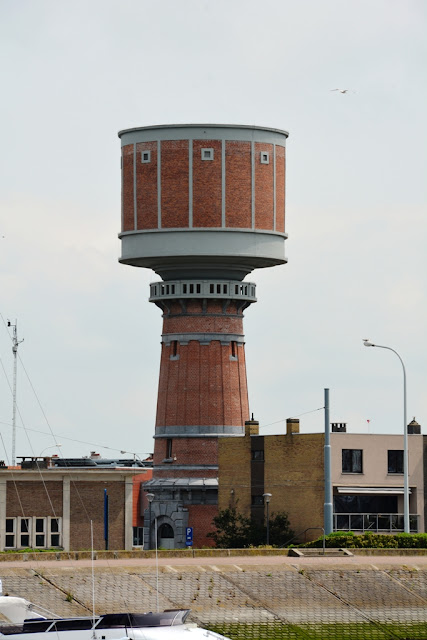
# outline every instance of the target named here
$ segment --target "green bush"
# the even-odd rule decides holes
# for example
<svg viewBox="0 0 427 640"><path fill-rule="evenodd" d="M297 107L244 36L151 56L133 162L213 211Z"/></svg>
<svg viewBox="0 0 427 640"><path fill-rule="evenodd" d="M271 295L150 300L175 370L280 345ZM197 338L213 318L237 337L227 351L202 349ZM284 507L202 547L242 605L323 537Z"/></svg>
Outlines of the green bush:
<svg viewBox="0 0 427 640"><path fill-rule="evenodd" d="M427 534L425 533L413 534L401 533L394 536L397 540L398 544L398 548L427 548Z"/></svg>
<svg viewBox="0 0 427 640"><path fill-rule="evenodd" d="M208 533L208 537L213 539L217 548L243 548L265 546L266 536L266 528L265 523L259 523L238 513L236 507L232 507L221 511L214 517L213 522L215 529L212 533ZM269 522L269 547L276 547L284 545L295 536L289 526L289 520L287 514L283 512L271 514Z"/></svg>
<svg viewBox="0 0 427 640"><path fill-rule="evenodd" d="M410 548L427 549L427 534L423 533L419 534L409 534L401 533L393 535L369 532L362 534L354 534L354 532L336 531L325 537L325 547L330 548ZM319 548L323 546L323 536L313 541L299 545L300 547L313 548Z"/></svg>

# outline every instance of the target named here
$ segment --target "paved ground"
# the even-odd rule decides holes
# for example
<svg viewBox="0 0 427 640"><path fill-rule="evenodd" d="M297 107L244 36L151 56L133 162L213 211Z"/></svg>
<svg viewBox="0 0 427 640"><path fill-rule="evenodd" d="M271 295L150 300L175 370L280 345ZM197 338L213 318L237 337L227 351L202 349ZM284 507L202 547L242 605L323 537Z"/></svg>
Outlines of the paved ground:
<svg viewBox="0 0 427 640"><path fill-rule="evenodd" d="M427 556L391 557L385 556L324 558L291 558L282 556L250 557L235 557L158 559L158 573L155 559L96 560L94 564L95 586L95 607L97 612L142 611L170 608L191 608L193 619L203 626L221 631L234 638L273 638L359 639L413 638L427 640ZM0 564L4 593L23 596L62 616L87 615L92 611L92 581L91 562L86 560L10 562Z"/></svg>

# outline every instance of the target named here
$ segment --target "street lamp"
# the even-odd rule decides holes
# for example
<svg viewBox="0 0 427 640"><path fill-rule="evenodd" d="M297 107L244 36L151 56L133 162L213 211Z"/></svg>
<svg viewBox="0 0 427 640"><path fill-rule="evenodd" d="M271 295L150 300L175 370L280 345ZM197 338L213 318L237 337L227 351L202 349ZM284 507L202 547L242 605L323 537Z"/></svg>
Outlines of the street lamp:
<svg viewBox="0 0 427 640"><path fill-rule="evenodd" d="M63 445L61 444L54 444L56 445L51 445L47 447L42 450L38 457L41 458L43 453L48 449L51 448L59 448Z"/></svg>
<svg viewBox="0 0 427 640"><path fill-rule="evenodd" d="M156 496L152 493L147 493L146 496L149 503L149 534L148 549L151 550L152 527L151 516L152 512L151 511L152 507L152 503L155 497Z"/></svg>
<svg viewBox="0 0 427 640"><path fill-rule="evenodd" d="M407 409L406 386L406 370L402 359L398 353L393 349L389 347L372 343L367 339L363 339L364 346L369 347L374 347L386 349L392 351L399 359L401 363L403 371L403 428L404 442L403 461L404 483L404 533L410 533L409 502L409 483L408 460L408 444L407 421Z"/></svg>
<svg viewBox="0 0 427 640"><path fill-rule="evenodd" d="M269 505L272 494L270 493L264 493L263 496L267 509L266 508L267 513L266 534L266 544L269 545Z"/></svg>

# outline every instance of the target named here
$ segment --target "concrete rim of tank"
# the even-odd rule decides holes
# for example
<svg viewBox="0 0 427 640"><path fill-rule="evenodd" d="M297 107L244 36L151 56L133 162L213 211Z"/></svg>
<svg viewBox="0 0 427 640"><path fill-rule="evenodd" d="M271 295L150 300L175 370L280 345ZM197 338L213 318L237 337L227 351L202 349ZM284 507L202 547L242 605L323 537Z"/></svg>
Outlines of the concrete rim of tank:
<svg viewBox="0 0 427 640"><path fill-rule="evenodd" d="M127 133L139 131L162 129L196 128L223 128L236 129L251 130L266 131L283 135L287 138L289 137L289 133L287 131L275 128L252 125L215 124L200 123L200 124L193 123L189 124L181 123L183 124L175 124L155 125L136 127L126 129L118 131L118 137L121 138L121 136Z"/></svg>

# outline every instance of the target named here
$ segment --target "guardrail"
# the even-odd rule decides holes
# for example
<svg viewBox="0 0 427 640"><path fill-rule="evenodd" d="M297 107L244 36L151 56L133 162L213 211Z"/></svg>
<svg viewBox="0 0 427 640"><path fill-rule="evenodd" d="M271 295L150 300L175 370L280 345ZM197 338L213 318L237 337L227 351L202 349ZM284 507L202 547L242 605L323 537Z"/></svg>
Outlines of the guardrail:
<svg viewBox="0 0 427 640"><path fill-rule="evenodd" d="M398 533L404 531L404 514L361 513L334 513L334 531L376 532L377 533ZM419 514L410 514L410 533L416 533L419 531Z"/></svg>

